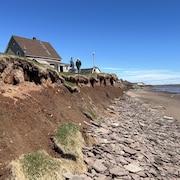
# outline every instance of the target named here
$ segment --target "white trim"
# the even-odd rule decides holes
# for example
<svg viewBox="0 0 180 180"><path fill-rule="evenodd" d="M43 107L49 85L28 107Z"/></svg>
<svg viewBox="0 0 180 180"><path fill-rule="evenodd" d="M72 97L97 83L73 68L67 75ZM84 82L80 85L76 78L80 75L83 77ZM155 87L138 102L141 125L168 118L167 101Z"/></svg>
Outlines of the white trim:
<svg viewBox="0 0 180 180"><path fill-rule="evenodd" d="M38 58L40 58L53 61L53 60L56 61L61 61L61 58L54 58L41 56L29 55L26 54L26 57L29 58L35 58L33 59Z"/></svg>
<svg viewBox="0 0 180 180"><path fill-rule="evenodd" d="M46 65L50 65L51 64L46 61L47 60L36 58L38 59L34 59L37 61L42 64Z"/></svg>

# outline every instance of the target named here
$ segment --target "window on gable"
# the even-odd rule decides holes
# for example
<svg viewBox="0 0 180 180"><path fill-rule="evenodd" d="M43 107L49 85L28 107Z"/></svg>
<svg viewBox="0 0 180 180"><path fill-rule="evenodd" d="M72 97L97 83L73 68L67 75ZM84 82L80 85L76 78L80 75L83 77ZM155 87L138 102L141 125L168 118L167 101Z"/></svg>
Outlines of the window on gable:
<svg viewBox="0 0 180 180"><path fill-rule="evenodd" d="M17 51L16 54L17 56L21 56L21 55L20 51Z"/></svg>

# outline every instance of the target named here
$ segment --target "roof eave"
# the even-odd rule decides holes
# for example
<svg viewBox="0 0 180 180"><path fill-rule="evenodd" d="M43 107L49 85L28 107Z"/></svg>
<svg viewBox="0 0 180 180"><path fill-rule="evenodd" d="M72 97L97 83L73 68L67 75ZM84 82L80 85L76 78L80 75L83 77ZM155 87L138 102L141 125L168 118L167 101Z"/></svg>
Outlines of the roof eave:
<svg viewBox="0 0 180 180"><path fill-rule="evenodd" d="M60 60L61 62L62 58L61 57L59 58L47 57L34 55L30 55L26 54L26 57L37 58L41 58L46 59L50 60L48 59L55 60Z"/></svg>

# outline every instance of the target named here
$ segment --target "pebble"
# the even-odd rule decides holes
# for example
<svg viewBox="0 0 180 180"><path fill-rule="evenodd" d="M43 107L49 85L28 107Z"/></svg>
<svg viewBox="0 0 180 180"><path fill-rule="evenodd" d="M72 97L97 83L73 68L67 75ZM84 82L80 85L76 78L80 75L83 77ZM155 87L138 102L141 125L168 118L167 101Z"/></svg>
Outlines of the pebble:
<svg viewBox="0 0 180 180"><path fill-rule="evenodd" d="M180 146L179 142L180 138L180 129L179 125L175 119L171 117L166 117L156 112L145 104L132 98L127 97L126 99L114 99L114 102L110 106L99 118L104 120L103 123L95 123L90 126L89 127L88 131L91 136L96 138L99 144L95 144L90 147L83 147L84 160L88 167L88 172L83 175L76 175L66 174L66 179L103 180L117 179L138 180L152 180L156 179L159 180L163 179L172 180L180 179Z"/></svg>

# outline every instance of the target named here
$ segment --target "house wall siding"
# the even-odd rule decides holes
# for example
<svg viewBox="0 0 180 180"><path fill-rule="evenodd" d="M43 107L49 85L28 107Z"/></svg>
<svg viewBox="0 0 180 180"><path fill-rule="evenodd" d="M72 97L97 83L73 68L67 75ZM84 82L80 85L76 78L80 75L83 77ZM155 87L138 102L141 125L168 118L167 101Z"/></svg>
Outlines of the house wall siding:
<svg viewBox="0 0 180 180"><path fill-rule="evenodd" d="M7 51L6 49L6 53L14 55L18 55L23 57L26 55L24 53L14 39L12 38L9 43L8 46Z"/></svg>
<svg viewBox="0 0 180 180"><path fill-rule="evenodd" d="M5 53L12 55L15 55L28 58L31 59L33 59L39 62L44 65L53 67L55 69L58 71L63 72L67 72L69 69L68 64L61 63L61 59L62 59L51 45L50 43L37 40L33 38L34 39L29 39L21 37L16 36L12 36L5 51ZM67 66L66 68L63 66Z"/></svg>

